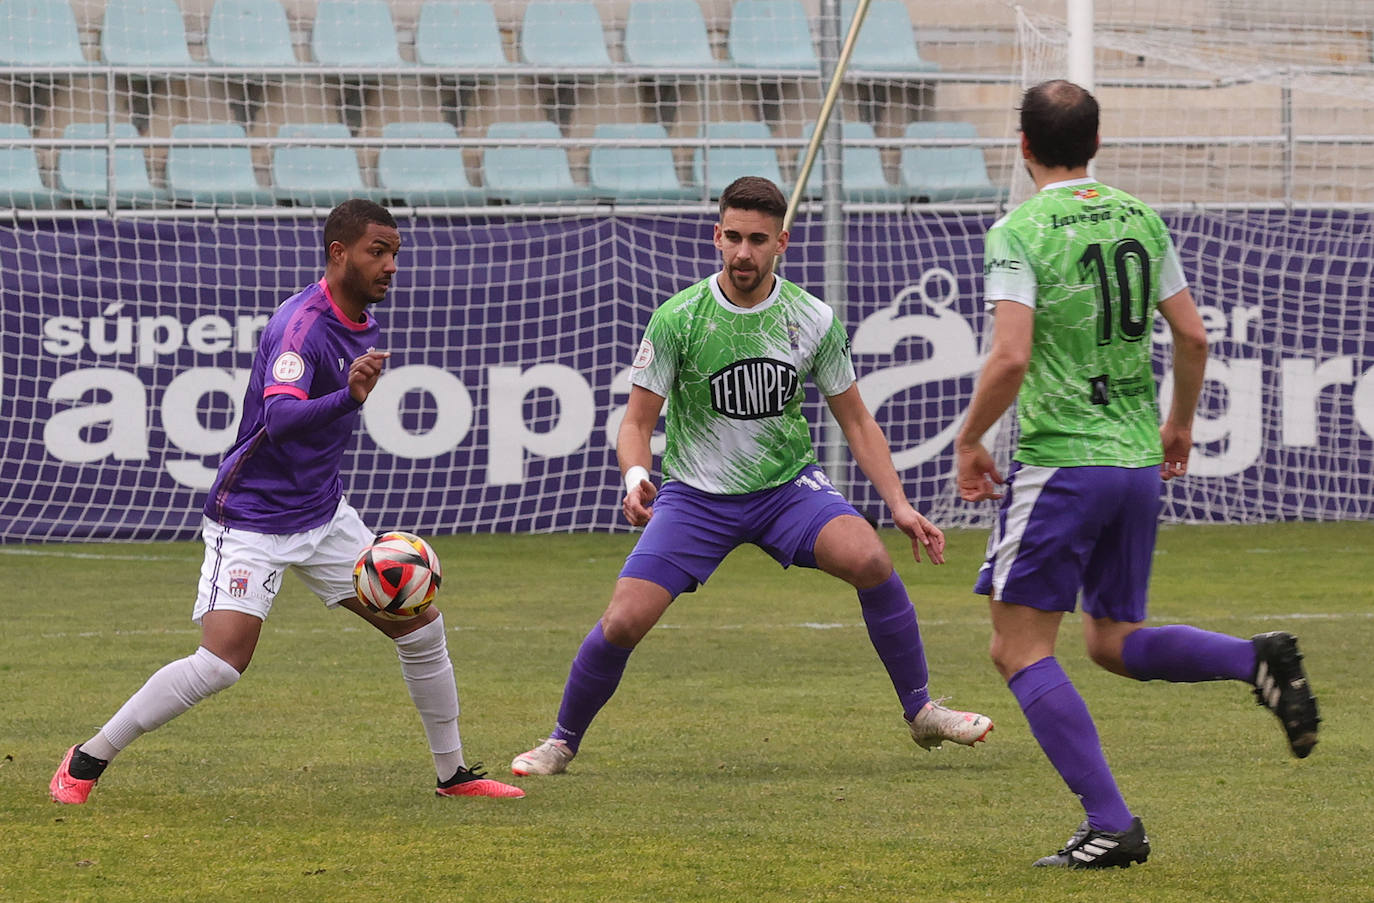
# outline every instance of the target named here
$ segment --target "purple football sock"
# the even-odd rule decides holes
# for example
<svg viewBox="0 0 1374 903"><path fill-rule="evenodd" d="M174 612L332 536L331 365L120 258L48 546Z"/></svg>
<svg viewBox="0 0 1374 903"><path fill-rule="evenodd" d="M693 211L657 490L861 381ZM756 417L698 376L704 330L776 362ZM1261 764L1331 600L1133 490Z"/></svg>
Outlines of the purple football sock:
<svg viewBox="0 0 1374 903"><path fill-rule="evenodd" d="M928 671L915 610L898 575L894 571L887 580L875 587L858 591L862 614L872 643L888 673L902 705L905 718L910 721L930 699L927 688Z"/></svg>
<svg viewBox="0 0 1374 903"><path fill-rule="evenodd" d="M1230 679L1250 682L1255 672L1254 646L1251 640L1203 630L1187 625L1169 625L1158 627L1136 629L1124 639L1121 660L1132 676L1142 681L1159 679L1172 682L1198 682Z"/></svg>
<svg viewBox="0 0 1374 903"><path fill-rule="evenodd" d="M593 719L614 693L620 681L632 649L617 646L606 641L599 620L582 643L573 661L558 714L556 727L550 738L564 740L572 751L576 752L585 731Z"/></svg>
<svg viewBox="0 0 1374 903"><path fill-rule="evenodd" d="M1025 714L1033 734L1049 759L1070 789L1080 798L1086 812L1090 826L1098 830L1117 832L1130 829L1132 818L1103 755L1098 734L1086 705L1055 658L1050 655L1015 673L1007 683Z"/></svg>

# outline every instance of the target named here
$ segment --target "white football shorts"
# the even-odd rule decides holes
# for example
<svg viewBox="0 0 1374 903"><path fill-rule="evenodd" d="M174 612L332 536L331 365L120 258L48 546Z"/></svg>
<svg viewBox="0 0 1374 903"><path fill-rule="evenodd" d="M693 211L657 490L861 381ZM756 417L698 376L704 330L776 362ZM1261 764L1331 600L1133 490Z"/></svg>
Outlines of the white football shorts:
<svg viewBox="0 0 1374 903"><path fill-rule="evenodd" d="M265 620L288 568L293 569L302 582L330 608L355 595L352 574L358 555L374 540L374 533L368 529L355 509L341 499L331 521L306 532L290 534L266 534L226 527L206 517L202 529L205 551L192 621L200 623L205 613L214 610L237 610Z"/></svg>

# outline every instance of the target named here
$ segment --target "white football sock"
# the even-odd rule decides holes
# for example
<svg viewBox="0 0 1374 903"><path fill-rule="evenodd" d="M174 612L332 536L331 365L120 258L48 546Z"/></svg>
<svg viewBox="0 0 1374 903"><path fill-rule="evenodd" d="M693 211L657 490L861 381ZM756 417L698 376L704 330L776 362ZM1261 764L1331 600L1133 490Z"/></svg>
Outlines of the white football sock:
<svg viewBox="0 0 1374 903"><path fill-rule="evenodd" d="M443 617L441 613L434 621L395 640L401 670L409 692L422 721L434 760L436 773L441 781L451 778L459 767L465 766L458 726L459 702L452 664L448 654Z"/></svg>
<svg viewBox="0 0 1374 903"><path fill-rule="evenodd" d="M95 736L81 745L82 751L96 758L108 760L140 736L163 725L209 696L234 684L241 677L238 671L203 647L199 647L192 655L167 665L155 673L115 714Z"/></svg>

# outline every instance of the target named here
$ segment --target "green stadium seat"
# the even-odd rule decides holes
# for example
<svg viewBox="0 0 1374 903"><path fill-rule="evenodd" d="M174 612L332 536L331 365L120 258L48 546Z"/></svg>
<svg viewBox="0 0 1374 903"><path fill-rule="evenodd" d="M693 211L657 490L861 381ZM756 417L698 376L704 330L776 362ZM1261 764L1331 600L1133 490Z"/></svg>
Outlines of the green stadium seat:
<svg viewBox="0 0 1374 903"><path fill-rule="evenodd" d="M557 202L590 199L593 195L592 189L576 183L573 179L566 149L561 146L546 145L533 147L503 146L485 148L483 155L483 171L486 191L490 198L515 203ZM501 139L561 139L562 135L557 125L548 121L526 122L495 122L488 127L487 137Z"/></svg>
<svg viewBox="0 0 1374 903"><path fill-rule="evenodd" d="M74 12L67 0L0 0L0 65L15 66L58 66L85 65L87 61L82 51Z"/></svg>
<svg viewBox="0 0 1374 903"><path fill-rule="evenodd" d="M107 147L65 147L59 152L57 172L58 189L74 202L93 208L107 207L109 200L109 153ZM166 203L170 198L169 194L151 183L143 150L137 147L116 147L113 152L114 198L116 205L122 207L148 207ZM107 125L102 122L73 122L64 129L63 137L70 139L107 139ZM112 128L115 138L135 138L138 133L130 123L120 121Z"/></svg>
<svg viewBox="0 0 1374 903"><path fill-rule="evenodd" d="M28 126L16 123L0 123L0 208L52 209L59 205L60 195L44 184L41 177L36 153L32 146L15 143L6 146L5 142L25 142L32 139Z"/></svg>
<svg viewBox="0 0 1374 903"><path fill-rule="evenodd" d="M102 59L112 65L159 67L189 67L195 65L187 45L187 37L181 11L174 0L108 0L105 8L101 34Z"/></svg>
<svg viewBox="0 0 1374 903"><path fill-rule="evenodd" d="M628 7L624 36L624 52L626 61L634 65L688 68L707 68L721 65L713 55L703 14L696 0L633 0Z"/></svg>
<svg viewBox="0 0 1374 903"><path fill-rule="evenodd" d="M735 0L732 7L727 43L730 58L739 66L763 69L819 69L819 64L806 12L801 0Z"/></svg>
<svg viewBox="0 0 1374 903"><path fill-rule="evenodd" d="M619 202L667 202L685 200L699 194L680 183L671 149L660 144L652 146L618 147L606 145L591 148L589 163L589 180L595 195ZM604 123L594 128L594 137L612 139L667 140L667 133L663 126L655 123L637 124L614 124Z"/></svg>
<svg viewBox="0 0 1374 903"><path fill-rule="evenodd" d="M767 146L732 146L729 141L743 139L772 139L771 131L764 122L735 121L706 123L699 134L709 143L695 149L693 157L693 178L696 185L705 187L707 194L713 198L718 197L729 184L739 177L747 175L759 176L770 179L786 193L788 189L783 182L776 148Z"/></svg>
<svg viewBox="0 0 1374 903"><path fill-rule="evenodd" d="M245 145L174 145L168 151L166 171L169 190L174 201L199 206L271 206L275 204L275 194L260 185L255 174L251 150ZM171 133L173 139L191 140L220 139L228 141L245 139L246 133L241 124L226 123L181 123L174 126Z"/></svg>
<svg viewBox="0 0 1374 903"><path fill-rule="evenodd" d="M423 65L453 67L497 67L510 65L492 5L484 0L464 0L457 2L442 0L428 0L422 6L417 23L415 35L416 61Z"/></svg>
<svg viewBox="0 0 1374 903"><path fill-rule="evenodd" d="M596 5L588 0L532 0L526 8L522 21L520 45L522 59L529 64L543 66L595 67L611 65L601 18Z"/></svg>
<svg viewBox="0 0 1374 903"><path fill-rule="evenodd" d="M311 45L315 60L323 65L346 67L400 67L408 65L400 56L395 29L389 5L383 0L320 0L316 9Z"/></svg>
<svg viewBox="0 0 1374 903"><path fill-rule="evenodd" d="M292 145L275 147L273 153L272 174L278 200L299 206L332 207L352 197L374 198L377 194L365 186L354 146L337 145ZM277 131L278 138L304 138L347 139L352 137L348 127L340 123L283 124Z"/></svg>
<svg viewBox="0 0 1374 903"><path fill-rule="evenodd" d="M842 167L842 194L845 200L853 202L887 202L903 200L908 193L888 181L885 175L880 148L871 146L844 146L841 153ZM842 139L870 140L876 137L873 125L860 121L844 121L841 126ZM816 198L822 196L823 174L823 161L818 154L806 184L806 197ZM810 140L816 125L810 122L804 129L803 138ZM798 151L797 164L799 168L807 151L805 146Z"/></svg>
<svg viewBox="0 0 1374 903"><path fill-rule="evenodd" d="M216 0L207 26L206 45L209 60L216 65L255 67L272 67L296 65L298 61L294 52L288 18L279 0Z"/></svg>
<svg viewBox="0 0 1374 903"><path fill-rule="evenodd" d="M481 189L473 187L467 178L462 150L457 147L416 147L384 146L379 153L377 168L379 192L387 202L399 202L412 206L460 206L484 203L485 195ZM387 123L382 130L382 138L452 139L458 137L455 128L445 121Z"/></svg>
<svg viewBox="0 0 1374 903"><path fill-rule="evenodd" d="M867 69L912 72L927 72L939 70L939 65L922 59L916 45L913 26L907 6L900 0L872 0L855 44L850 63L850 69L861 70ZM841 13L842 37L847 32L857 7L857 0L844 0Z"/></svg>
<svg viewBox="0 0 1374 903"><path fill-rule="evenodd" d="M975 202L1000 201L1006 197L1007 189L993 184L988 175L983 151L977 146L946 146L942 147L903 147L900 158L901 183L908 195L920 201L939 202L960 201ZM908 138L978 138L976 128L969 122L921 121L908 124L904 134Z"/></svg>

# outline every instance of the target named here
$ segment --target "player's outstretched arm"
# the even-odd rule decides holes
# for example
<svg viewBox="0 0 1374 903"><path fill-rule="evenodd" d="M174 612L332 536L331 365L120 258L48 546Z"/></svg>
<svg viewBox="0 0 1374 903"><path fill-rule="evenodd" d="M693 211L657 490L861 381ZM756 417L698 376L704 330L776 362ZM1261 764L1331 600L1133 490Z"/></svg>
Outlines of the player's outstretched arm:
<svg viewBox="0 0 1374 903"><path fill-rule="evenodd" d="M919 563L923 547L934 564L943 563L945 542L944 534L911 505L892 462L889 444L880 427L864 403L855 383L838 395L828 397L827 402L842 430L853 455L860 468L878 491L891 512L895 523L912 541L913 556Z"/></svg>
<svg viewBox="0 0 1374 903"><path fill-rule="evenodd" d="M1167 418L1160 427L1164 458L1161 468L1161 476L1165 481L1185 474L1192 447L1191 429L1202 386L1208 348L1205 328L1189 290L1185 289L1160 303L1158 310L1170 327L1174 352L1173 368L1174 374L1173 391Z"/></svg>
<svg viewBox="0 0 1374 903"><path fill-rule="evenodd" d="M625 416L617 434L617 456L626 487L626 494L622 502L622 511L627 521L633 526L644 526L652 516L651 505L658 491L649 477L652 460L651 439L665 401L663 397L640 386L632 386Z"/></svg>

